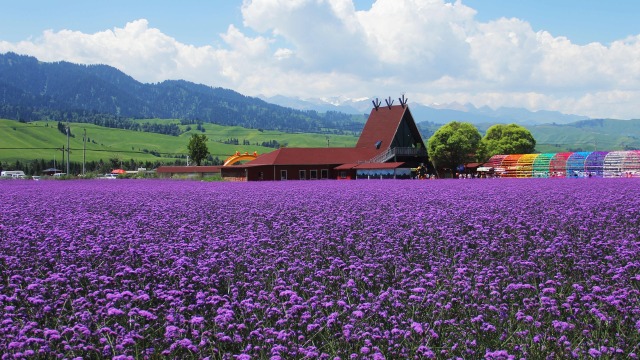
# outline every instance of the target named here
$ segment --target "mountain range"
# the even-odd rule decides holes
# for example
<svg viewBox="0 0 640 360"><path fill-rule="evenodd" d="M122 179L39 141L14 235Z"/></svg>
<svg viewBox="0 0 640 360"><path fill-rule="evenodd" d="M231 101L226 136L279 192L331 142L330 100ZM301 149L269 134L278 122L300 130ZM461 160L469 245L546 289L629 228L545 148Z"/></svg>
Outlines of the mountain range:
<svg viewBox="0 0 640 360"><path fill-rule="evenodd" d="M585 116L563 114L555 111L540 111L534 112L519 108L504 108L492 109L488 107L477 108L470 104L445 104L428 106L416 103L409 102L410 109L423 137L427 139L442 125L451 121L461 121L473 123L482 134L491 126L495 124L517 123L529 129L537 142L537 151L546 152L608 150L625 150L640 149L640 119L627 120L609 119L591 119ZM368 113L372 106L372 100L368 99L352 100L338 97L329 99L302 99L279 96L261 98L266 101L302 110L337 111L355 114ZM384 104L384 99L378 99Z"/></svg>
<svg viewBox="0 0 640 360"><path fill-rule="evenodd" d="M174 80L153 84L142 83L112 67L104 65L82 65L65 62L46 63L29 56L7 53L0 55L0 117L24 121L47 119L74 122L89 122L105 126L126 128L132 124L127 119L150 119L154 118L179 119L193 123L201 122L295 132L322 132L329 128L333 132L360 130L363 121L362 117L333 111L322 113L312 110L302 111L269 103L254 97L249 97L228 89L216 88L181 80Z"/></svg>
<svg viewBox="0 0 640 360"><path fill-rule="evenodd" d="M34 57L10 53L0 54L0 117L26 122L36 120L50 120L68 122L86 122L104 126L177 135L175 127L140 123L131 119L180 119L183 124L208 123L257 129L315 133L358 135L373 105L371 99L349 99L341 97L305 100L281 96L259 98L246 96L232 90L212 87L181 80L169 80L154 84L142 83L117 69L106 65L82 65L65 62L41 62ZM554 151L602 148L613 150L640 148L640 120L591 119L587 117L550 111L533 112L518 108L477 108L469 104L454 104L428 105L409 102L411 112L426 140L443 124L454 120L472 123L482 132L495 123L516 123L527 127L538 141L538 151Z"/></svg>
<svg viewBox="0 0 640 360"><path fill-rule="evenodd" d="M465 104L453 103L449 104L427 105L409 101L409 106L416 121L427 121L439 124L444 124L454 120L468 122L473 124L494 123L517 123L523 125L548 124L552 123L565 124L588 119L590 117L564 114L556 111L539 111L533 112L526 109L501 107L497 109L486 107L478 108L471 104ZM373 99L358 99L354 100L346 98L302 99L278 95L270 97L260 96L260 98L270 103L301 110L313 110L321 112L328 111L334 111L355 114L370 113ZM384 104L385 99L377 99ZM399 99L391 99L397 104Z"/></svg>

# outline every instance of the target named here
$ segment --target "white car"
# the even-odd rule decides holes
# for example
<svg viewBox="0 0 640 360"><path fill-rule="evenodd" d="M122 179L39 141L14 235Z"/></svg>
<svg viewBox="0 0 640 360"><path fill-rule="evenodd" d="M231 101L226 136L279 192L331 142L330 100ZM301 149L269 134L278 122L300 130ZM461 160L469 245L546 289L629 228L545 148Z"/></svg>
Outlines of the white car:
<svg viewBox="0 0 640 360"><path fill-rule="evenodd" d="M105 174L102 176L97 178L102 179L117 179L118 177L118 175L116 174Z"/></svg>

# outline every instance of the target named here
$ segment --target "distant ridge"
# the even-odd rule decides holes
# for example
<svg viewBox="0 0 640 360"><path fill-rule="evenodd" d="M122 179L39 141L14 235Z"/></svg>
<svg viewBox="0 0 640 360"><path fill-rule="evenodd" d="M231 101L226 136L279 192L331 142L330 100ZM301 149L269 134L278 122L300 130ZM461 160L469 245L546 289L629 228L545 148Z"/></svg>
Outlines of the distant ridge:
<svg viewBox="0 0 640 360"><path fill-rule="evenodd" d="M314 110L302 111L268 103L257 98L249 97L228 89L216 88L181 80L170 80L155 84L144 84L108 65L80 65L67 62L40 62L36 58L12 53L0 54L0 117L24 121L46 119L75 122L90 122L113 127L128 118L163 118L237 126L296 132L342 132L360 130L362 121L354 121L353 115L336 112L322 114Z"/></svg>
<svg viewBox="0 0 640 360"><path fill-rule="evenodd" d="M556 111L538 111L534 112L520 108L509 108L503 107L494 110L488 107L477 108L470 104L449 104L429 106L413 102L409 102L411 111L417 122L426 121L442 124L455 120L469 122L473 124L494 123L517 123L523 125L528 125L550 123L565 124L590 119L585 116L564 114ZM333 111L338 111L352 114L369 113L371 106L371 100L327 99L311 99L305 100L277 95L272 97L260 97L265 101L280 105L302 110Z"/></svg>

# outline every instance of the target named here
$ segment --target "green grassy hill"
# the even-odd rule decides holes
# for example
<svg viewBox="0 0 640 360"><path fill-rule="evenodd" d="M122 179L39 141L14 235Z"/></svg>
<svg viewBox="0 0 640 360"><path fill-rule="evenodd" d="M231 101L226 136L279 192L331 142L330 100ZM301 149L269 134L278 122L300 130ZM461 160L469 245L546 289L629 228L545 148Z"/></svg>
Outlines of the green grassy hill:
<svg viewBox="0 0 640 360"><path fill-rule="evenodd" d="M592 119L594 120L583 120L568 124L556 124L524 125L532 134L536 141L536 151L541 153L550 152L579 151L592 151L596 150L607 151L640 149L640 120ZM429 122L421 122L417 124L426 141L443 125ZM475 125L483 136L493 123L480 123Z"/></svg>
<svg viewBox="0 0 640 360"><path fill-rule="evenodd" d="M108 160L114 158L129 160L173 163L176 159L184 158L187 154L187 144L192 133L203 133L195 129L196 125L190 125L193 129L178 136L174 136L102 127L90 124L73 123L69 126L74 137L70 138L71 162L82 162L83 144L83 135L86 128L87 140L86 161ZM343 135L305 134L241 128L208 124L202 124L205 130L204 134L209 138L208 147L211 154L223 160L237 151L264 154L275 149L256 145L274 140L283 145L293 147L320 147L327 146L327 136L331 147L346 147L355 145L358 137ZM67 146L66 136L57 129L57 123L42 121L23 123L12 120L0 119L0 161L7 163L39 159L62 161L62 148ZM180 124L177 120L154 120L138 120ZM239 145L227 144L223 142L238 139ZM187 125L179 125L182 130L186 130ZM251 145L244 145L246 139Z"/></svg>
<svg viewBox="0 0 640 360"><path fill-rule="evenodd" d="M587 151L602 150L606 151L640 149L640 120L627 120L596 119L592 120L586 120L564 125L545 124L528 127L537 142L536 150L540 152Z"/></svg>

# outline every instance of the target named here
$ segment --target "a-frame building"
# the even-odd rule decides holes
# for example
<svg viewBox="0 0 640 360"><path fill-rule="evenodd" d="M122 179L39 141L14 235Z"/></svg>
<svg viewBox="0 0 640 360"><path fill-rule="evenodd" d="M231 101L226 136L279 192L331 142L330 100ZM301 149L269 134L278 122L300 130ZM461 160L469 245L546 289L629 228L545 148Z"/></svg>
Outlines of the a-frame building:
<svg viewBox="0 0 640 360"><path fill-rule="evenodd" d="M386 162L391 159L411 162L421 157L426 161L426 148L416 124L407 105L396 105L398 106L374 107L371 112L363 130L355 147L358 148L365 148L374 147L380 150L372 162Z"/></svg>
<svg viewBox="0 0 640 360"><path fill-rule="evenodd" d="M401 101L401 105L380 106L375 104L371 112L355 147L351 148L282 148L259 156L254 160L242 165L224 166L221 170L222 177L242 181L269 180L341 179L370 178L411 178L411 168L428 163L426 148L408 106Z"/></svg>

